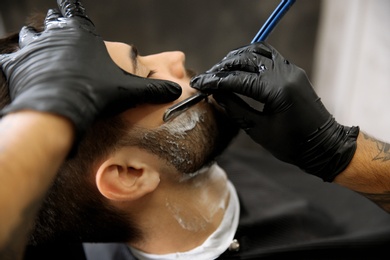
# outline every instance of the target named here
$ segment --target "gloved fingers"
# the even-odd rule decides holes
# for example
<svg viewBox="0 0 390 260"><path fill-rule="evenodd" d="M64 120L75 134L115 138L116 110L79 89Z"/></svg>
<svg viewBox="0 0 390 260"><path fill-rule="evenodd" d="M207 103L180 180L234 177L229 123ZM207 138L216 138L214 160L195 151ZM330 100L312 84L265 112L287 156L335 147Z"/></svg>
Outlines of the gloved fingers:
<svg viewBox="0 0 390 260"><path fill-rule="evenodd" d="M259 43L255 43L239 48L238 48L230 52L229 53L226 57L226 58L235 57L247 53L253 53L257 55L260 55L266 58L271 59L272 59L272 49L269 45L264 42L257 42Z"/></svg>
<svg viewBox="0 0 390 260"><path fill-rule="evenodd" d="M220 62L215 65L210 69L205 72L207 73L211 73L220 71L225 70L229 71L236 70L242 70L250 72L257 72L265 69L267 63L270 68L272 65L272 54L271 50L267 50L262 47L264 45L255 46L251 46L239 49L233 51Z"/></svg>
<svg viewBox="0 0 390 260"><path fill-rule="evenodd" d="M57 9L50 9L48 10L44 23L45 21L45 24L51 21L56 20L61 17L62 17L62 16L61 12Z"/></svg>
<svg viewBox="0 0 390 260"><path fill-rule="evenodd" d="M45 30L48 29L49 29L53 26L51 25L57 25L55 24L59 23L59 18L63 16L62 15L59 10L55 9L49 9L45 18L44 22Z"/></svg>
<svg viewBox="0 0 390 260"><path fill-rule="evenodd" d="M31 27L25 26L20 30L19 35L19 47L22 49L26 46L28 45L40 35L40 33L38 33Z"/></svg>
<svg viewBox="0 0 390 260"><path fill-rule="evenodd" d="M84 7L80 1L76 0L57 0L57 3L60 10L62 14L65 18L69 18L71 17L78 16L85 17L86 15L86 11Z"/></svg>
<svg viewBox="0 0 390 260"><path fill-rule="evenodd" d="M213 97L216 101L226 112L238 125L241 129L247 130L253 128L257 123L252 119L258 120L260 115L263 113L253 108L247 103L234 93L223 92L219 92L214 94L213 93Z"/></svg>
<svg viewBox="0 0 390 260"><path fill-rule="evenodd" d="M239 71L229 72L222 71L214 74L206 74L200 75L192 79L190 83L191 87L192 87L206 93L216 93L221 91L228 92L233 92L244 95L261 102L264 102L268 94L265 89L266 85L261 80L261 73L255 73Z"/></svg>
<svg viewBox="0 0 390 260"><path fill-rule="evenodd" d="M213 73L233 71L241 71L257 73L263 72L265 70L272 67L272 60L256 55L252 53L247 53L238 56L238 57L234 56L226 59L221 62L213 67L212 69L207 71L206 73Z"/></svg>
<svg viewBox="0 0 390 260"><path fill-rule="evenodd" d="M273 62L273 64L282 62L287 65L288 65L291 63L282 55L274 48L270 45L266 43L263 44L267 45L271 52L272 57L271 58Z"/></svg>
<svg viewBox="0 0 390 260"><path fill-rule="evenodd" d="M102 112L102 115L111 116L117 114L141 104L150 103L156 104L167 103L172 101L180 97L182 91L181 87L177 84L172 82L159 80L150 80L143 78L139 78L144 82L137 82L136 76L135 78L131 79L130 84L128 87L121 86L116 88L113 93L112 91L106 95L110 101L107 105ZM138 84L142 83L142 85Z"/></svg>
<svg viewBox="0 0 390 260"><path fill-rule="evenodd" d="M260 43L256 43L252 44L253 50L253 52L266 58L271 59L272 59L272 52L273 48L268 44L264 42L258 42Z"/></svg>
<svg viewBox="0 0 390 260"><path fill-rule="evenodd" d="M222 61L207 72L214 72L219 69L219 70L224 69L232 70L234 68L238 68L239 62L244 63L250 64L251 60L253 64L257 64L258 68L268 64L267 68L273 68L274 64L280 62L282 62L287 65L291 63L273 47L269 44L265 42L260 42L258 43L254 43L250 45L243 47L237 49L230 52Z"/></svg>
<svg viewBox="0 0 390 260"><path fill-rule="evenodd" d="M83 18L93 25L93 23L89 18L86 13L86 10L82 3L78 0L57 0L57 3L60 11L64 18L80 17Z"/></svg>
<svg viewBox="0 0 390 260"><path fill-rule="evenodd" d="M167 103L173 101L180 97L182 92L182 88L176 83L169 81L152 79L148 79L149 82L141 82L147 86L142 86L141 90L142 90L141 96L142 96L139 100L145 103L158 103L156 104Z"/></svg>
<svg viewBox="0 0 390 260"><path fill-rule="evenodd" d="M8 53L4 54L0 54L0 65L1 71L2 69L4 73L6 68L5 64L7 64L7 63L12 55L13 54L9 54Z"/></svg>
<svg viewBox="0 0 390 260"><path fill-rule="evenodd" d="M123 87L118 87L118 92L116 92L119 97L130 100L135 105L145 103L155 103L157 104L170 102L180 97L182 90L180 86L176 83L170 81L154 79L149 79L136 76L131 74L124 71L125 77L121 78L117 84Z"/></svg>
<svg viewBox="0 0 390 260"><path fill-rule="evenodd" d="M256 57L244 54L246 55L240 55L239 58L233 57L227 58L215 65L205 73L215 73L223 71L231 71L238 70L250 72L255 72L259 71L259 67L257 64L257 57Z"/></svg>

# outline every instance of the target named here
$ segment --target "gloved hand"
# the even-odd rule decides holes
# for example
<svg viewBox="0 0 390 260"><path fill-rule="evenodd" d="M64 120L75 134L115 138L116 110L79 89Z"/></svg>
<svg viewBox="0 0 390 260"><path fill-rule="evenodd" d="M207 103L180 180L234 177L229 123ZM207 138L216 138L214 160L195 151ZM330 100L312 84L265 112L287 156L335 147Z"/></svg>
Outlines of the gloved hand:
<svg viewBox="0 0 390 260"><path fill-rule="evenodd" d="M305 171L321 178L325 181L331 182L348 165L356 150L356 141L359 131L358 127L348 127L338 124L325 107L313 89L311 84L304 71L285 59L272 47L264 43L256 43L230 52L223 60L205 73L193 78L191 82L192 87L207 93L212 93L214 98L250 137L269 151L277 158L285 162L296 165ZM253 108L232 92L246 96L264 104L262 112Z"/></svg>
<svg viewBox="0 0 390 260"><path fill-rule="evenodd" d="M179 97L182 89L176 83L159 80L146 79L132 75L120 69L111 59L101 38L96 32L94 25L87 16L84 8L78 0L58 0L59 11L49 10L44 22L45 28L42 33L38 33L30 28L25 27L21 29L19 36L20 50L14 53L0 55L0 65L8 81L12 103L1 111L2 115L19 110L28 109L49 112L67 117L75 124L77 136L82 135L90 124L99 116L103 114L115 114L144 102L159 103L169 102Z"/></svg>

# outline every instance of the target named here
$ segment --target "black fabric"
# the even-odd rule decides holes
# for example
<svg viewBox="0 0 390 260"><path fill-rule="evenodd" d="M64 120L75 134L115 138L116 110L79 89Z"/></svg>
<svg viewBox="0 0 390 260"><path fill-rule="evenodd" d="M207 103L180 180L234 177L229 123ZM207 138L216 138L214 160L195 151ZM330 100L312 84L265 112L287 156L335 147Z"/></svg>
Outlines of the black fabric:
<svg viewBox="0 0 390 260"><path fill-rule="evenodd" d="M320 179L309 175L294 166L280 162L260 147L249 149L238 146L228 151L219 162L220 166L226 170L230 180L234 183L240 198L241 212L239 227L235 237L240 245L240 250L236 252L227 251L218 259L282 259L288 257L296 257L296 259L389 259L386 255L382 256L383 250L390 246L390 215L370 201L358 194L334 184L325 183Z"/></svg>
<svg viewBox="0 0 390 260"><path fill-rule="evenodd" d="M25 251L24 260L85 260L87 259L85 255L83 245L81 244L60 244L62 245L57 245L35 246L28 246Z"/></svg>

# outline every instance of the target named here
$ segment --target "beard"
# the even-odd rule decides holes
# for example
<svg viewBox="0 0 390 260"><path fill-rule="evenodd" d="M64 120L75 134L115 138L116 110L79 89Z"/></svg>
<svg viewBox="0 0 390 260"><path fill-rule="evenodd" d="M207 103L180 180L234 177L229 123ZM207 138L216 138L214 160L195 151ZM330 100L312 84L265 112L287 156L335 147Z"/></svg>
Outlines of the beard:
<svg viewBox="0 0 390 260"><path fill-rule="evenodd" d="M177 117L155 129L144 129L136 128L138 139L137 146L148 151L166 161L168 165L173 166L178 172L186 174L194 174L204 168L209 166L214 163L217 158L229 145L233 139L237 136L239 129L223 111L210 102L205 101L189 109Z"/></svg>

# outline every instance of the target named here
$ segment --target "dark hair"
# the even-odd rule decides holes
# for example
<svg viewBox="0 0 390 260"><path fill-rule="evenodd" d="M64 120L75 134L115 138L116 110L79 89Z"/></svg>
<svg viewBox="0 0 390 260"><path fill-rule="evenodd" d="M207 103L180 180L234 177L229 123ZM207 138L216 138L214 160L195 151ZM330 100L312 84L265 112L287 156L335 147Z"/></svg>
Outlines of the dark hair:
<svg viewBox="0 0 390 260"><path fill-rule="evenodd" d="M138 229L130 223L131 217L111 206L107 202L97 189L95 183L90 180L92 167L96 161L102 158L118 145L118 141L122 139L127 133L126 123L119 116L99 120L89 129L80 143L76 152L73 157L64 162L45 198L35 222L35 226L30 238L29 244L34 245L52 243L91 242L127 242L133 239L139 239L140 233ZM0 53L12 53L19 49L18 43L19 39L18 33L13 33L0 40ZM10 103L10 99L7 82L3 72L1 72L0 83L0 109ZM27 24L37 31L43 31L42 25L43 15L34 15Z"/></svg>

